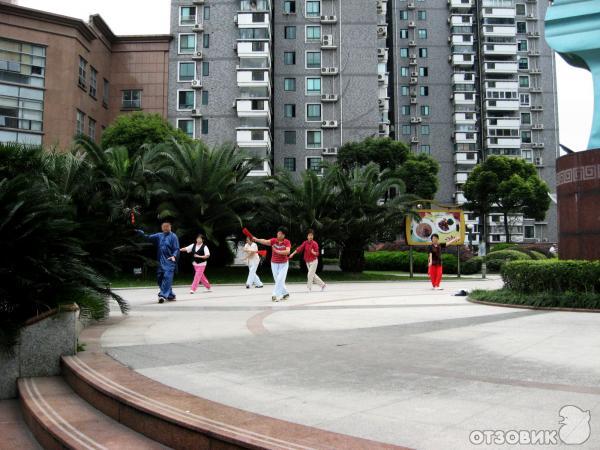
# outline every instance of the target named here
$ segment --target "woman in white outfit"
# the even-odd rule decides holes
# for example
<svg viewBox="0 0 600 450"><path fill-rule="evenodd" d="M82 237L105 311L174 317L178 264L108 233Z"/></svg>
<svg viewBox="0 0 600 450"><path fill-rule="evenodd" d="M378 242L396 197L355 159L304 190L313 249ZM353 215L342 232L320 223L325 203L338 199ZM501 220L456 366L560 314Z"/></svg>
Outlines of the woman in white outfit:
<svg viewBox="0 0 600 450"><path fill-rule="evenodd" d="M263 284L260 279L256 272L258 268L260 261L257 244L252 241L248 236L243 250L246 254L247 262L249 271L248 276L246 283L246 288L249 289L253 285L257 288L262 288Z"/></svg>

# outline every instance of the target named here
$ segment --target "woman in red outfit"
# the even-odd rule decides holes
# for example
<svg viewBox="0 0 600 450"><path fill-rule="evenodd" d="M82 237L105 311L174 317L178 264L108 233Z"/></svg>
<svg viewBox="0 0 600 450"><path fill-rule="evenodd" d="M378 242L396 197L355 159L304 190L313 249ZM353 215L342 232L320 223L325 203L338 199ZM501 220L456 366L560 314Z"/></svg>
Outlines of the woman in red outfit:
<svg viewBox="0 0 600 450"><path fill-rule="evenodd" d="M429 247L428 266L428 273L434 290L443 290L440 286L443 271L442 268L442 251L446 246L451 244L460 240L460 237L458 236L449 240L445 243L439 243L439 235L434 233L431 237L432 243Z"/></svg>

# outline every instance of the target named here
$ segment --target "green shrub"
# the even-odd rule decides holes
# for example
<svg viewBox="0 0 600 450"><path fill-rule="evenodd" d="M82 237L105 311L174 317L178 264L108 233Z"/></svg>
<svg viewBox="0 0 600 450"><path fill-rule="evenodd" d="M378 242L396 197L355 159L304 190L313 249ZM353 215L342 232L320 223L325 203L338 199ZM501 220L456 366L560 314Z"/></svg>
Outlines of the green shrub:
<svg viewBox="0 0 600 450"><path fill-rule="evenodd" d="M550 259L539 261L515 261L504 265L501 272L505 287L514 291L524 293L545 292L554 293L567 292L600 293L600 261L569 261Z"/></svg>
<svg viewBox="0 0 600 450"><path fill-rule="evenodd" d="M380 251L378 252L365 252L365 270L390 270L408 272L410 269L410 259L409 252ZM415 252L413 254L413 270L417 273L427 273L428 269L428 254L423 252ZM457 257L452 255L443 254L442 259L445 273L453 274L457 273Z"/></svg>
<svg viewBox="0 0 600 450"><path fill-rule="evenodd" d="M517 245L513 243L500 243L492 246L489 252L491 253L494 252L501 251L509 249L516 249Z"/></svg>
<svg viewBox="0 0 600 450"><path fill-rule="evenodd" d="M542 292L534 293L523 293L508 289L502 289L498 290L475 290L468 296L474 300L502 304L519 305L537 307L569 308L584 309L600 309L600 294L596 293L567 292L557 293Z"/></svg>
<svg viewBox="0 0 600 450"><path fill-rule="evenodd" d="M533 250L531 251L530 252L530 257L534 260L544 260L549 259L543 253Z"/></svg>
<svg viewBox="0 0 600 450"><path fill-rule="evenodd" d="M480 272L481 270L483 259L482 257L476 256L461 264L461 273L466 274L475 274Z"/></svg>
<svg viewBox="0 0 600 450"><path fill-rule="evenodd" d="M526 260L531 260L530 256L522 252L515 250L499 250L491 253L486 256L486 264L489 271L495 272L499 272L504 264L509 261Z"/></svg>

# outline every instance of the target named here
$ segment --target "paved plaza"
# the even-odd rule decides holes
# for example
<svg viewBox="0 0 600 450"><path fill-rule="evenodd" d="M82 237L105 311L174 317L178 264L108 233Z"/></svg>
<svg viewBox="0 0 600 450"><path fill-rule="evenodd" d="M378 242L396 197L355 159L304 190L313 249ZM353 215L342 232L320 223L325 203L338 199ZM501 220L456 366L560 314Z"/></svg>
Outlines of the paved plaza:
<svg viewBox="0 0 600 450"><path fill-rule="evenodd" d="M591 313L536 311L473 304L453 294L460 289L499 288L500 279L448 281L444 291L432 291L428 282L346 283L330 284L325 292L307 293L304 284L290 284L291 300L281 303L270 302L270 287L248 290L240 286L215 286L212 293L187 294L187 287L177 288L178 302L155 304L155 289L119 290L132 306L129 316L107 329L101 342L110 355L144 375L183 391L245 410L335 432L421 449L519 448L514 446L471 445L468 438L473 430L559 430L559 410L569 404L591 413L591 436L584 445L574 447L558 443L548 448L600 449L600 315Z"/></svg>

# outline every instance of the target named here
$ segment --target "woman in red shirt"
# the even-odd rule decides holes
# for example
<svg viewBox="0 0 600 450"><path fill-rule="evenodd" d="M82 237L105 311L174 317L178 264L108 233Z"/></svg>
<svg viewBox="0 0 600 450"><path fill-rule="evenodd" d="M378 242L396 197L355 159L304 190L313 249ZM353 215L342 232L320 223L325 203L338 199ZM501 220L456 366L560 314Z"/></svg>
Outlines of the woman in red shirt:
<svg viewBox="0 0 600 450"><path fill-rule="evenodd" d="M319 245L314 239L314 231L310 228L307 232L307 239L289 256L290 260L295 255L302 252L304 261L305 261L308 271L307 278L307 286L309 291L312 291L313 282L320 286L322 291L326 288L326 285L316 273L318 265Z"/></svg>
<svg viewBox="0 0 600 450"><path fill-rule="evenodd" d="M252 237L253 241L265 245L272 247L271 266L275 285L272 296L272 301L277 302L283 300L287 300L289 296L285 283L289 266L288 256L291 250L291 242L284 237L287 231L286 227L280 227L277 231L277 237L268 240Z"/></svg>

